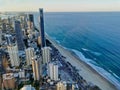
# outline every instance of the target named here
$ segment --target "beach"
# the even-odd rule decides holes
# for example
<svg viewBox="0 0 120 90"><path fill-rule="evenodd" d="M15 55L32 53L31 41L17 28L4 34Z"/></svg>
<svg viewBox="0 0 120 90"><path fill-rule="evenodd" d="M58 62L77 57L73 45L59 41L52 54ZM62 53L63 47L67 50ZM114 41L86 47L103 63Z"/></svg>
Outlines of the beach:
<svg viewBox="0 0 120 90"><path fill-rule="evenodd" d="M74 66L76 66L76 70L77 68L79 70L79 74L88 82L94 83L93 84L98 86L99 87L101 88L99 89L106 90L118 90L116 86L109 81L101 75L89 65L81 60L70 52L70 51L64 48L54 41L47 37L47 39L49 39L52 44L57 48L62 55L66 57L66 59L65 60L69 62Z"/></svg>

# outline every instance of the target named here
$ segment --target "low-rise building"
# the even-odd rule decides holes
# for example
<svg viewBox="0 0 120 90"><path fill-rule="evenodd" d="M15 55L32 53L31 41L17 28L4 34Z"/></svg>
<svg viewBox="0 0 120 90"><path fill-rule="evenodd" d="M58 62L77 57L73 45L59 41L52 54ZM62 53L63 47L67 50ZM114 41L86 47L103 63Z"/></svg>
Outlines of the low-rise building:
<svg viewBox="0 0 120 90"><path fill-rule="evenodd" d="M25 71L24 70L20 70L19 73L19 78L25 78Z"/></svg>
<svg viewBox="0 0 120 90"><path fill-rule="evenodd" d="M35 88L30 85L26 85L24 86L19 90L35 90Z"/></svg>
<svg viewBox="0 0 120 90"><path fill-rule="evenodd" d="M15 81L14 74L12 73L6 73L8 74L3 74L3 87L6 89L15 89L16 83L15 85Z"/></svg>

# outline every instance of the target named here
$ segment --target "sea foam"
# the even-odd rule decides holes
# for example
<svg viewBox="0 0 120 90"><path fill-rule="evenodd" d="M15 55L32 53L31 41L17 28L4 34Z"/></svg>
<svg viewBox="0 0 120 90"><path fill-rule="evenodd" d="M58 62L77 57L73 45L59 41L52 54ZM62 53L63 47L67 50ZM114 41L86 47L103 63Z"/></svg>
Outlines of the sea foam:
<svg viewBox="0 0 120 90"><path fill-rule="evenodd" d="M80 51L73 49L70 50L73 51L80 59L81 60L88 64L89 65L101 75L108 80L114 84L115 84L115 85L119 90L120 88L120 86L119 81L108 72L102 68L98 66L96 66L97 63L92 60L85 57ZM113 74L115 76L118 78L120 77L116 76L116 73L115 75L114 74L114 73ZM87 49L86 48L86 50L87 50ZM92 63L91 64L91 62L92 62Z"/></svg>

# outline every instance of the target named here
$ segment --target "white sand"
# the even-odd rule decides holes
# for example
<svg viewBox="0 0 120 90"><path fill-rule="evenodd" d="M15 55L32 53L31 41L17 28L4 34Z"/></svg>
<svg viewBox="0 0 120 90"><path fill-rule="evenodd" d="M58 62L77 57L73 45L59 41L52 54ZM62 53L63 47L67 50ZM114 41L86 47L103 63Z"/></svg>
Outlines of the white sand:
<svg viewBox="0 0 120 90"><path fill-rule="evenodd" d="M81 60L77 58L73 55L67 50L66 50L62 47L57 44L57 43L52 40L49 39L55 47L59 50L62 55L66 57L66 60L70 62L73 66L77 66L75 67L79 70L79 74L88 82L91 82L99 87L103 90L117 90L117 88L110 82L99 74L92 68L87 64Z"/></svg>

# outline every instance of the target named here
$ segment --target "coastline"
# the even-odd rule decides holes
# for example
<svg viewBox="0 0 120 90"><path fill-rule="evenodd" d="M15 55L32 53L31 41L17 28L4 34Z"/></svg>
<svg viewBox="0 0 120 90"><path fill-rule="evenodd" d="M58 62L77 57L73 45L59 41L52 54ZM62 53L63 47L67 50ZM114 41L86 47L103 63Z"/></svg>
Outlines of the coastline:
<svg viewBox="0 0 120 90"><path fill-rule="evenodd" d="M114 84L104 77L102 75L89 65L78 57L77 55L73 54L73 52L66 49L58 44L58 43L51 39L50 38L47 34L46 36L47 38L53 45L54 46L58 49L61 54L66 57L66 61L70 62L73 66L77 66L75 67L79 70L79 74L88 82L92 82L95 86L96 85L102 89L103 90L118 90L118 89Z"/></svg>

